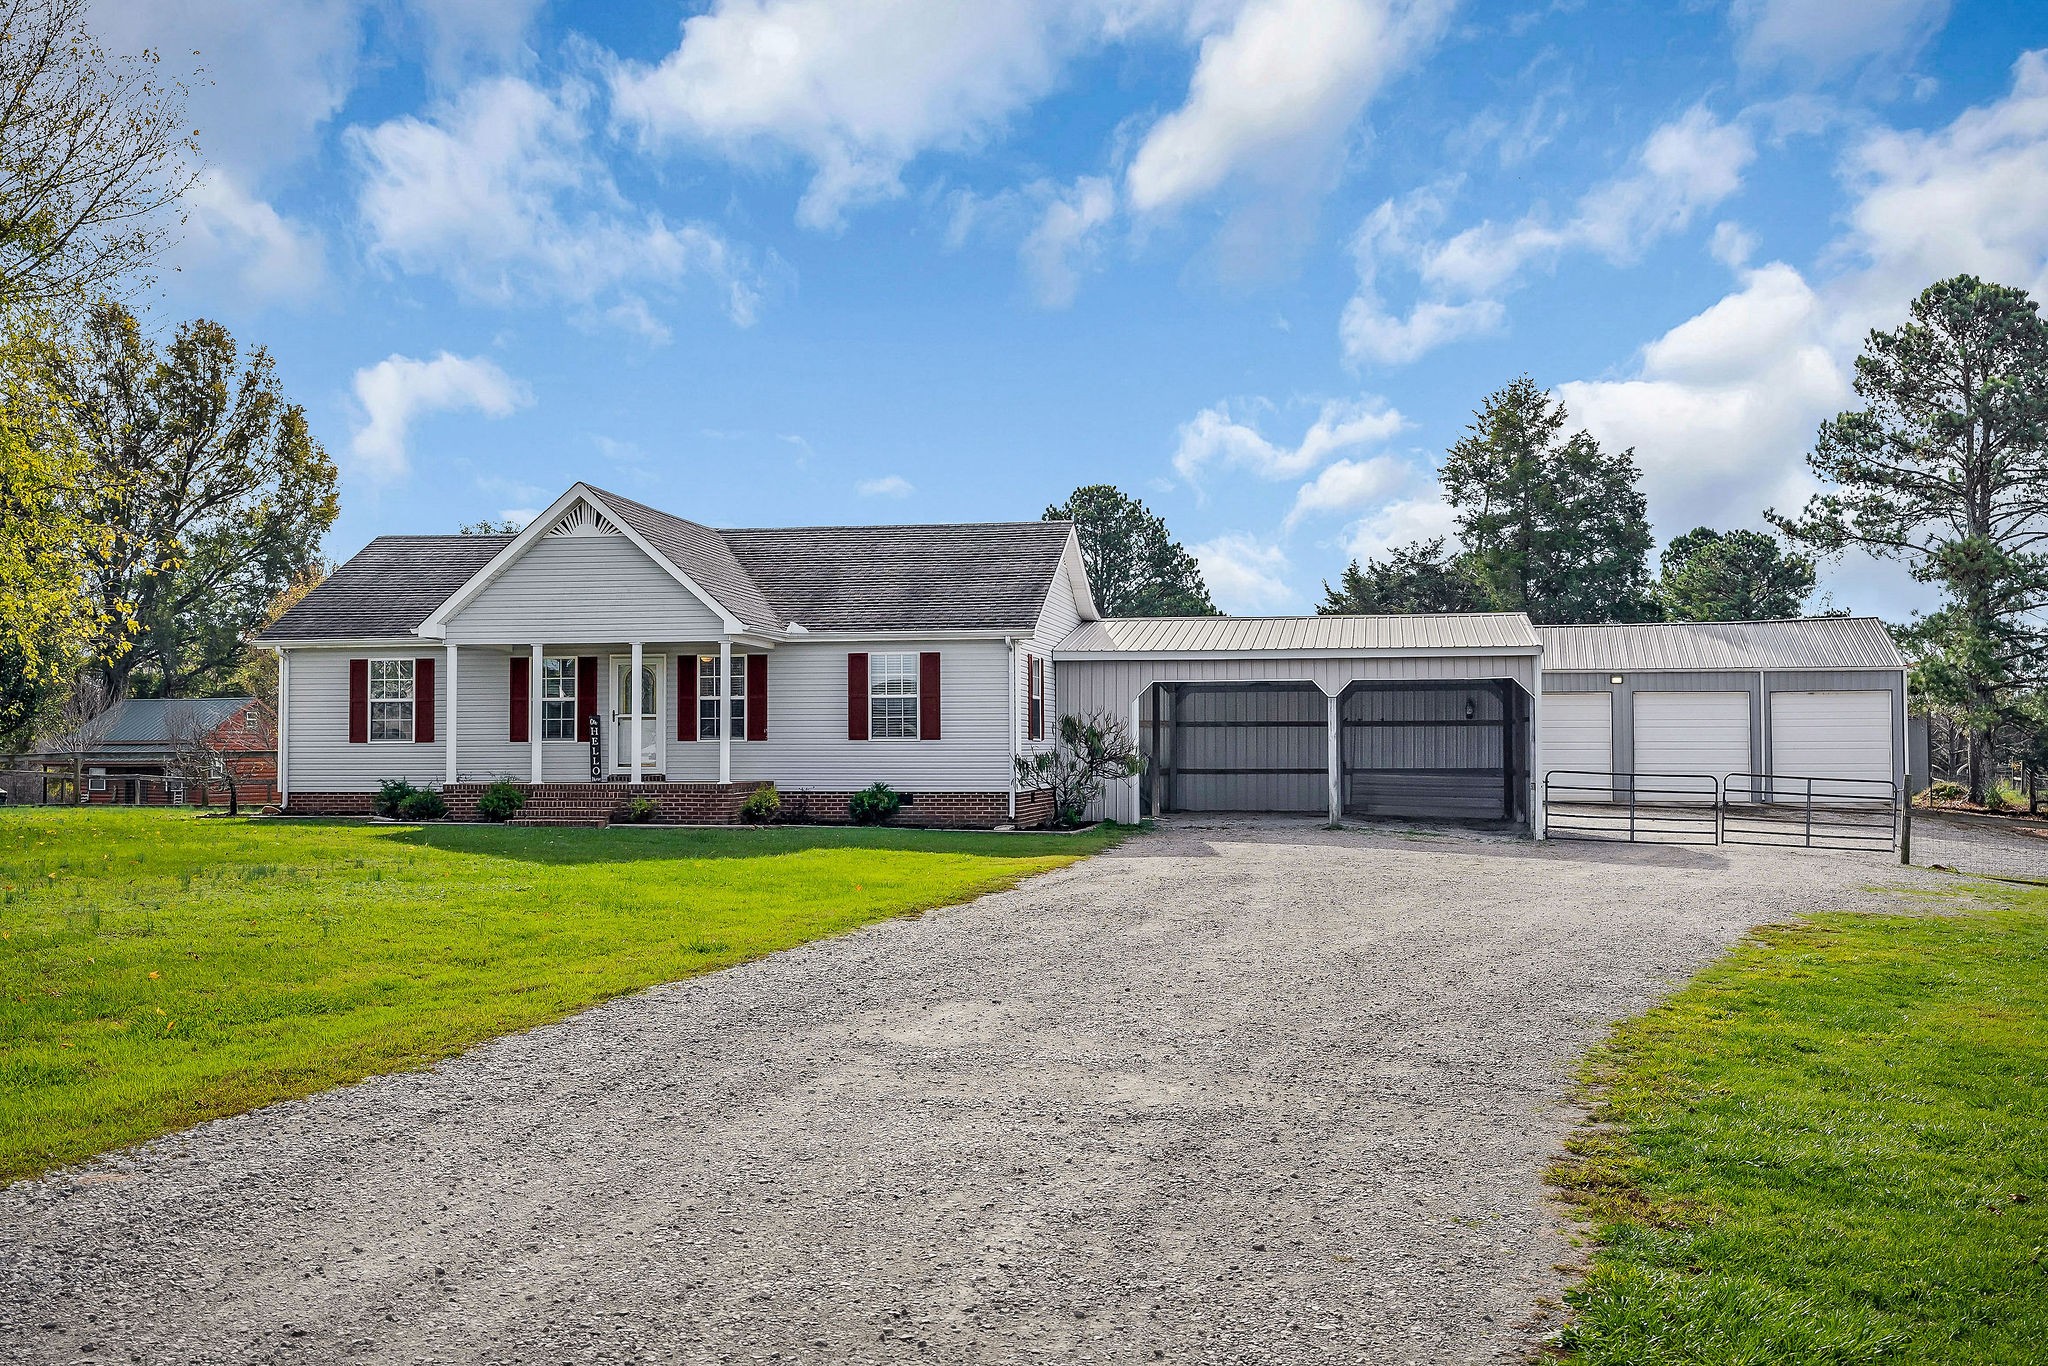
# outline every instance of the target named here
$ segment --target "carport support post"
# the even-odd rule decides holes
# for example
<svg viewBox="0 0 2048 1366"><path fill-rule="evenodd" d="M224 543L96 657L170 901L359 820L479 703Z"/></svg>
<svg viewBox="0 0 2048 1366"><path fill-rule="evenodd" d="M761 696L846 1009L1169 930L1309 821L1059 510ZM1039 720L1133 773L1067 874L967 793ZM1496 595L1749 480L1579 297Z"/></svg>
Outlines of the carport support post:
<svg viewBox="0 0 2048 1366"><path fill-rule="evenodd" d="M1342 771L1342 739L1339 695L1326 693L1327 739L1327 785L1329 826L1336 827L1341 823L1342 809L1341 777Z"/></svg>
<svg viewBox="0 0 2048 1366"><path fill-rule="evenodd" d="M1530 761L1529 778L1529 815L1533 837L1539 841L1547 839L1547 825L1545 803L1547 795L1547 780L1542 768L1542 689L1540 655L1534 690L1529 693L1530 701L1529 734L1527 740Z"/></svg>

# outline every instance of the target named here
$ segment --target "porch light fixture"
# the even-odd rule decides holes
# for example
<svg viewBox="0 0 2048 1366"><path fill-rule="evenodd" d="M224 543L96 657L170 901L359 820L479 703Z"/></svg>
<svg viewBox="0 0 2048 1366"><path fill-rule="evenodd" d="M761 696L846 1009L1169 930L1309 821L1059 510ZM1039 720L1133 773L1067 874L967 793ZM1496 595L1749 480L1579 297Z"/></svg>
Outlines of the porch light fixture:
<svg viewBox="0 0 2048 1366"><path fill-rule="evenodd" d="M1465 705L1465 718L1469 721L1475 718L1476 712L1476 700L1468 695Z"/></svg>
<svg viewBox="0 0 2048 1366"><path fill-rule="evenodd" d="M1609 679L1610 685L1621 685L1624 681L1623 676L1619 674L1612 674Z"/></svg>

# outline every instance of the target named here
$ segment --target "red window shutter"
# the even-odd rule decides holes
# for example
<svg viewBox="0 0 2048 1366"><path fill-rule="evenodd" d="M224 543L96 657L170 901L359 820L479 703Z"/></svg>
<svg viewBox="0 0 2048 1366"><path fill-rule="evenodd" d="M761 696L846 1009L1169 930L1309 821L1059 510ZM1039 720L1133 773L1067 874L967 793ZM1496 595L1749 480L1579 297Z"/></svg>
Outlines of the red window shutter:
<svg viewBox="0 0 2048 1366"><path fill-rule="evenodd" d="M420 657L415 660L414 689L415 700L414 707L415 735L415 743L432 743L436 735L436 700L435 696L436 662L432 657Z"/></svg>
<svg viewBox="0 0 2048 1366"><path fill-rule="evenodd" d="M848 739L863 741L869 739L869 700L868 655L864 652L852 652L848 656Z"/></svg>
<svg viewBox="0 0 2048 1366"><path fill-rule="evenodd" d="M924 740L937 740L941 738L940 654L934 650L920 653L919 670L919 739Z"/></svg>
<svg viewBox="0 0 2048 1366"><path fill-rule="evenodd" d="M587 741L590 734L590 721L598 715L599 659L593 656L578 657L577 690L577 719L576 738L580 741Z"/></svg>
<svg viewBox="0 0 2048 1366"><path fill-rule="evenodd" d="M513 742L530 742L529 714L530 708L530 657L521 653L510 658L509 699L509 740Z"/></svg>
<svg viewBox="0 0 2048 1366"><path fill-rule="evenodd" d="M348 666L349 694L348 739L353 744L368 743L368 661L364 659L351 659Z"/></svg>
<svg viewBox="0 0 2048 1366"><path fill-rule="evenodd" d="M699 707L699 661L696 655L685 655L677 657L677 740L682 741L695 741L698 737Z"/></svg>
<svg viewBox="0 0 2048 1366"><path fill-rule="evenodd" d="M747 656L745 689L746 737L748 741L763 741L767 740L768 698L767 674L768 656L757 653Z"/></svg>

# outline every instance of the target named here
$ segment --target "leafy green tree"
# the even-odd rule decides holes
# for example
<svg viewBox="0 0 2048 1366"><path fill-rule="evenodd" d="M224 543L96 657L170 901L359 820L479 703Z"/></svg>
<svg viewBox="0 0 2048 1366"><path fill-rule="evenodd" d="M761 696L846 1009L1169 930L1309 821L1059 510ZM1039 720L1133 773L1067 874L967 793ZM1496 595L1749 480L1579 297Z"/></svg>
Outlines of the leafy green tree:
<svg viewBox="0 0 2048 1366"><path fill-rule="evenodd" d="M64 309L130 282L158 257L176 224L175 203L192 182L196 143L183 116L183 86L156 78L156 55L112 56L94 39L86 24L87 0L0 0L0 195L0 304L28 303Z"/></svg>
<svg viewBox="0 0 2048 1366"><path fill-rule="evenodd" d="M1362 568L1355 558L1343 572L1336 587L1324 582L1324 600L1316 610L1322 615L1377 614L1409 614L1479 610L1483 602L1462 555L1447 551L1444 537L1437 537L1390 549L1384 559L1369 558Z"/></svg>
<svg viewBox="0 0 2048 1366"><path fill-rule="evenodd" d="M1584 431L1565 436L1567 412L1526 375L1486 398L1464 437L1452 447L1440 474L1446 500L1452 506L1473 579L1493 610L1524 611L1541 623L1568 623L1655 619L1647 559L1652 539L1632 450L1609 455Z"/></svg>
<svg viewBox="0 0 2048 1366"><path fill-rule="evenodd" d="M1747 621L1789 618L1801 615L1816 586L1817 567L1810 557L1786 550L1773 535L1747 530L1719 532L1703 526L1677 537L1668 544L1661 556L1657 598L1667 618L1684 621Z"/></svg>
<svg viewBox="0 0 2048 1366"><path fill-rule="evenodd" d="M84 583L88 558L102 539L87 512L86 465L56 379L64 337L36 314L17 307L0 315L0 605L0 739L18 742L70 677L95 636L97 620Z"/></svg>
<svg viewBox="0 0 2048 1366"><path fill-rule="evenodd" d="M320 543L338 513L336 468L308 427L303 409L285 398L269 355L258 346L243 359L233 338L219 324L199 319L181 326L166 349L143 337L132 314L115 302L92 308L79 346L60 378L88 464L89 515L103 535L88 566L88 591L102 618L92 652L117 698L137 686L168 696L226 687L241 660L245 638L280 592L318 564Z"/></svg>
<svg viewBox="0 0 2048 1366"><path fill-rule="evenodd" d="M1140 502L1107 483L1078 487L1064 503L1047 508L1043 519L1074 521L1097 606L1108 617L1136 617L1218 615L1195 558L1171 537L1163 520Z"/></svg>
<svg viewBox="0 0 2048 1366"><path fill-rule="evenodd" d="M459 528L459 533L463 535L486 535L515 534L523 529L523 524L508 518L491 519L485 518L474 522L462 524Z"/></svg>
<svg viewBox="0 0 2048 1366"><path fill-rule="evenodd" d="M1970 735L1969 796L1979 803L1985 798L1993 734L2025 694L2048 681L2048 328L2026 291L1963 275L1932 284L1913 301L1908 322L1893 331L1871 331L1856 363L1855 390L1866 405L1823 423L1807 463L1825 486L1797 516L1766 515L1788 537L1831 557L1853 547L1906 565L1916 579L1940 586L1946 600L1939 610L1915 620L1903 634L1917 660L1915 683L1930 701L1961 716Z"/></svg>

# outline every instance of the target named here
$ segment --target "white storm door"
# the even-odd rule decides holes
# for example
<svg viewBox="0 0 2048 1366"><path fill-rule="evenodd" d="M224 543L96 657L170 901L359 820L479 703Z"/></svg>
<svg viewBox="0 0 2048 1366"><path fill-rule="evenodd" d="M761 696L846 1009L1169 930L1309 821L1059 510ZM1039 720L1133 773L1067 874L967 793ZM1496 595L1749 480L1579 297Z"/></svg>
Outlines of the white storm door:
<svg viewBox="0 0 2048 1366"><path fill-rule="evenodd" d="M638 695L629 685L631 658L627 655L613 655L611 662L611 711L613 719L612 763L608 766L612 772L629 772L634 717L639 716L643 773L665 773L665 729L662 718L665 711L664 657L644 653Z"/></svg>
<svg viewBox="0 0 2048 1366"><path fill-rule="evenodd" d="M1565 801L1608 801L1614 793L1613 779L1605 776L1613 770L1612 743L1613 696L1609 691L1579 693L1545 693L1542 699L1542 763L1554 798Z"/></svg>

